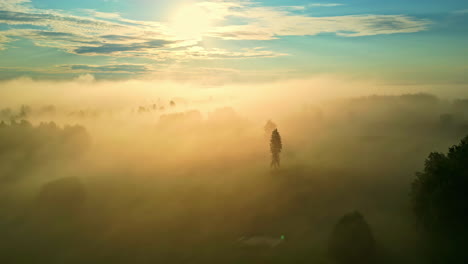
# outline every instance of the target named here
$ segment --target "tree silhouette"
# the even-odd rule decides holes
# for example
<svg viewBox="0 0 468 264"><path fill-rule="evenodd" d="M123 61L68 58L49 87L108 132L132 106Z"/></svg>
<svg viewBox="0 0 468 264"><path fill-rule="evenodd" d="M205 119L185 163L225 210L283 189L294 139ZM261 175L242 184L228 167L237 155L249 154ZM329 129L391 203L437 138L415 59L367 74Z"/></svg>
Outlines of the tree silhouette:
<svg viewBox="0 0 468 264"><path fill-rule="evenodd" d="M329 253L336 263L341 264L366 264L375 263L376 250L375 241L371 229L360 212L354 212L344 215L335 226L330 240L329 249Z"/></svg>
<svg viewBox="0 0 468 264"><path fill-rule="evenodd" d="M449 263L468 263L468 254L466 251L465 241L468 234L468 202L468 137L465 137L461 143L450 148L447 155L440 153L431 153L425 162L425 166L423 172L416 173L416 178L412 185L411 194L412 203L414 212L420 225L425 232L434 248L430 251L438 255L433 257L440 257L442 262Z"/></svg>
<svg viewBox="0 0 468 264"><path fill-rule="evenodd" d="M278 129L274 129L272 133L270 143L270 148L272 156L271 165L271 167L275 168L279 168L280 166L280 154L282 150L282 144L281 137L278 131Z"/></svg>
<svg viewBox="0 0 468 264"><path fill-rule="evenodd" d="M84 186L78 177L67 177L49 182L42 186L40 193L36 200L35 208L36 212L47 217L72 216L79 212L83 207L86 196L86 192Z"/></svg>

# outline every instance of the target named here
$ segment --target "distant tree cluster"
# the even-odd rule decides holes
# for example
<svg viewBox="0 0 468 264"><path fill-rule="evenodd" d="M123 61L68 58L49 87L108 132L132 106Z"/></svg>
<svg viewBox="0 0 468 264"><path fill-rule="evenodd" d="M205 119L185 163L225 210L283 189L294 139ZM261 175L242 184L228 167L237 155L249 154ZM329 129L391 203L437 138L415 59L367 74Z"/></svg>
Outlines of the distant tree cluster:
<svg viewBox="0 0 468 264"><path fill-rule="evenodd" d="M32 106L26 105L21 105L20 107L15 110L15 109L10 108L6 108L0 109L0 120L3 121L10 121L12 120L19 121L23 119L27 119L31 117L31 115L41 116L48 115L54 115L56 112L56 107L53 105L46 105L33 110Z"/></svg>
<svg viewBox="0 0 468 264"><path fill-rule="evenodd" d="M174 108L177 106L176 99L172 100L170 100L167 105L161 102L158 102L158 104L154 103L150 105L141 105L137 107L136 111L134 110L131 111L136 113L141 114L155 112L160 111L158 112L163 112L165 111L167 107ZM181 99L180 98L181 101L186 103L185 100Z"/></svg>
<svg viewBox="0 0 468 264"><path fill-rule="evenodd" d="M24 119L28 117L31 113L32 112L32 108L30 106L26 105L21 105L17 111L14 110L10 108L5 108L0 110L0 120L13 120Z"/></svg>
<svg viewBox="0 0 468 264"><path fill-rule="evenodd" d="M86 130L80 126L66 126L63 128L58 127L55 123L41 123L38 127L25 120L19 122L13 121L9 123L0 120L0 158L0 180L14 178L22 172L40 165L55 161L61 161L76 157L85 151L90 144L90 138Z"/></svg>

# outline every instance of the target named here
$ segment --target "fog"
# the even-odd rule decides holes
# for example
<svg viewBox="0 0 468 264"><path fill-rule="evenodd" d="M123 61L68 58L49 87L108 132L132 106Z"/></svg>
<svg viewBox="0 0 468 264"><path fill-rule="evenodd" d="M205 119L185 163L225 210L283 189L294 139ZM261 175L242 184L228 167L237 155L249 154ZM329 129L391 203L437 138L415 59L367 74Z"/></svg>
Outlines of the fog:
<svg viewBox="0 0 468 264"><path fill-rule="evenodd" d="M212 85L149 80L99 81L88 75L69 81L41 81L23 78L0 83L0 232L2 236L0 262L8 263L334 263L327 251L333 228L343 215L358 210L368 223L375 239L378 263L427 263L423 238L418 234L408 195L415 172L421 170L429 153L435 151L442 152L468 134L468 98L460 86L441 88L436 86L389 84L382 81L333 76L319 76L309 79L250 84ZM272 128L265 126L268 120L272 121L281 135L283 147L280 169L270 169L270 139ZM268 239L245 243L245 237L282 238L278 246L248 246Z"/></svg>

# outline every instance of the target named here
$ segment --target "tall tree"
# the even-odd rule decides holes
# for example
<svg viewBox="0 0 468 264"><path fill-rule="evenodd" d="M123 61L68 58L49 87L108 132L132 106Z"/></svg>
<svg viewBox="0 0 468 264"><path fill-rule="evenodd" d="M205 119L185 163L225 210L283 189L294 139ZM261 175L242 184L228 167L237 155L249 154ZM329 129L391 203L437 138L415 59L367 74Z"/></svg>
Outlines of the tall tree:
<svg viewBox="0 0 468 264"><path fill-rule="evenodd" d="M280 154L282 150L282 142L281 137L278 131L278 129L274 129L272 133L270 143L270 148L272 156L271 165L271 167L275 168L279 168L280 166Z"/></svg>

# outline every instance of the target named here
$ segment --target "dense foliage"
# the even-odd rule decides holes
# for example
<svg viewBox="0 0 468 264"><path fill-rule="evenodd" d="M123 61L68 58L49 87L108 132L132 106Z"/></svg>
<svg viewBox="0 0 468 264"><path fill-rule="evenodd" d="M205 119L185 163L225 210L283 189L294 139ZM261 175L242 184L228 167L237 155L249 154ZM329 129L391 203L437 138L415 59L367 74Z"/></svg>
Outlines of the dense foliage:
<svg viewBox="0 0 468 264"><path fill-rule="evenodd" d="M464 242L468 234L468 193L468 136L457 145L450 148L448 154L444 154L436 152L430 154L425 163L424 171L417 173L417 179L413 182L411 195L414 209L418 221L431 239L432 245L440 254L437 254L446 260L450 259L456 263L466 263L468 260L468 255L465 249Z"/></svg>

